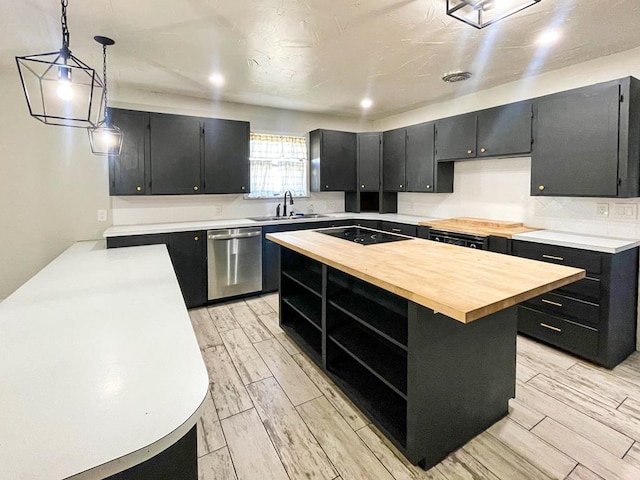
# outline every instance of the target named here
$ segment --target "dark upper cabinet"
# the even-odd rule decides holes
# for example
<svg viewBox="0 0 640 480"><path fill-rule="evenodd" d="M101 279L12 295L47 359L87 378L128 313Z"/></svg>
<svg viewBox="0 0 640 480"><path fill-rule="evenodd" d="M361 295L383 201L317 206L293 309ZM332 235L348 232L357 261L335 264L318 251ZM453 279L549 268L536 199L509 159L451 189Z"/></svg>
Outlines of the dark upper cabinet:
<svg viewBox="0 0 640 480"><path fill-rule="evenodd" d="M402 128L383 132L383 177L382 182L383 190L387 192L401 192L406 190L405 155L406 157L406 128Z"/></svg>
<svg viewBox="0 0 640 480"><path fill-rule="evenodd" d="M148 180L145 175L148 160L149 146L148 130L149 124L149 113L118 109L110 109L110 115L113 123L124 132L122 149L119 156L109 156L110 195L143 195L148 193Z"/></svg>
<svg viewBox="0 0 640 480"><path fill-rule="evenodd" d="M557 196L639 197L640 119L640 93L639 82L634 78L628 77L623 79L595 85L543 97L537 100L534 115L534 140L532 160L531 195Z"/></svg>
<svg viewBox="0 0 640 480"><path fill-rule="evenodd" d="M199 119L195 117L152 113L150 116L151 194L188 194L201 193L201 125Z"/></svg>
<svg viewBox="0 0 640 480"><path fill-rule="evenodd" d="M328 130L316 130L309 133L309 157L311 161L311 191L317 192L322 191L356 191L357 158L356 151L356 133Z"/></svg>
<svg viewBox="0 0 640 480"><path fill-rule="evenodd" d="M169 253L184 300L187 308L203 305L207 302L206 244L206 232L202 231L182 232L168 234L168 243Z"/></svg>
<svg viewBox="0 0 640 480"><path fill-rule="evenodd" d="M405 158L406 164L406 191L415 192L434 192L434 141L435 127L434 123L423 123L407 127L406 132L406 154Z"/></svg>
<svg viewBox="0 0 640 480"><path fill-rule="evenodd" d="M532 149L532 102L525 101L484 110L477 112L477 157L490 157L513 156L530 154Z"/></svg>
<svg viewBox="0 0 640 480"><path fill-rule="evenodd" d="M436 161L445 161L472 159L492 157L520 156L530 154L532 141L532 102L525 101L447 118L436 121Z"/></svg>
<svg viewBox="0 0 640 480"><path fill-rule="evenodd" d="M475 158L476 154L476 122L477 118L475 113L466 114L447 118L436 121L436 148L435 157L437 161L454 160L469 158Z"/></svg>
<svg viewBox="0 0 640 480"><path fill-rule="evenodd" d="M250 193L250 172L249 161L250 129L249 122L235 121L216 119L203 119L204 125L204 192L212 194L241 193Z"/></svg>
<svg viewBox="0 0 640 480"><path fill-rule="evenodd" d="M358 182L358 189L362 192L378 192L380 187L380 170L382 142L382 133L362 133L357 135Z"/></svg>

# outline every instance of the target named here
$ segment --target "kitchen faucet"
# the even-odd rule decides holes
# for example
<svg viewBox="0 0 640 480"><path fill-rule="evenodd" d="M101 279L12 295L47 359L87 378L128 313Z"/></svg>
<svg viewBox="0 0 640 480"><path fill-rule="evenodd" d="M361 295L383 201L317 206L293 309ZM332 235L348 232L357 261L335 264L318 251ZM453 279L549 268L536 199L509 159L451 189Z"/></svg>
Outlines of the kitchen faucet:
<svg viewBox="0 0 640 480"><path fill-rule="evenodd" d="M290 205L294 205L292 194L290 190L287 190L284 195L283 204L283 216L286 217L287 215L287 202L286 204L287 198L287 193L289 196L290 201Z"/></svg>

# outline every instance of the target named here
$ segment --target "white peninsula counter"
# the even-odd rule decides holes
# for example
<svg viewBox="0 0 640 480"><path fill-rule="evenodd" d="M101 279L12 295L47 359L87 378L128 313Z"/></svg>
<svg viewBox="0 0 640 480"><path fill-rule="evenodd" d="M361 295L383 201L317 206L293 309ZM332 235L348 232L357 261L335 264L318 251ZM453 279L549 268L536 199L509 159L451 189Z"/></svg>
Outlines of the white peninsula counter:
<svg viewBox="0 0 640 480"><path fill-rule="evenodd" d="M0 305L0 477L15 480L103 478L156 457L192 430L200 415L209 380L165 245L106 250L102 242L81 242L69 248Z"/></svg>

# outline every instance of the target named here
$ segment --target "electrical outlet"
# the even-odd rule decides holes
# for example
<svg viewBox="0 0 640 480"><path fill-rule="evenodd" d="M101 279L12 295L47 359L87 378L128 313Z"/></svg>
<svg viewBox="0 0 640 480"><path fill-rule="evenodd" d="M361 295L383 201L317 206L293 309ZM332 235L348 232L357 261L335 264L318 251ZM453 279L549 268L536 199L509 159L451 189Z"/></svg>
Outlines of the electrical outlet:
<svg viewBox="0 0 640 480"><path fill-rule="evenodd" d="M608 217L609 215L609 204L607 203L598 203L597 206L597 216L602 217Z"/></svg>
<svg viewBox="0 0 640 480"><path fill-rule="evenodd" d="M98 211L97 209L97 219L98 221L103 222L107 221L107 210L103 209L99 209Z"/></svg>
<svg viewBox="0 0 640 480"><path fill-rule="evenodd" d="M212 207L213 215L214 217L218 217L222 215L222 207L219 205L213 205Z"/></svg>
<svg viewBox="0 0 640 480"><path fill-rule="evenodd" d="M326 202L326 207L329 211L333 211L335 208L335 203L330 201Z"/></svg>
<svg viewBox="0 0 640 480"><path fill-rule="evenodd" d="M308 206L308 213L310 214L314 213L314 206L311 202Z"/></svg>
<svg viewBox="0 0 640 480"><path fill-rule="evenodd" d="M637 204L627 203L615 203L613 210L613 217L619 219L629 220L633 220L637 219Z"/></svg>

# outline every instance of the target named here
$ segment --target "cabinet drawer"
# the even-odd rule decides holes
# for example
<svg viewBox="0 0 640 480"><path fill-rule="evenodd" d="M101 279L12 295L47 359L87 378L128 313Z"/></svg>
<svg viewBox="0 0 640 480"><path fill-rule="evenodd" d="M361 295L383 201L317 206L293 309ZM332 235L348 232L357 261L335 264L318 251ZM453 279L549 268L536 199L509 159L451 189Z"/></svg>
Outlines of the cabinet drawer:
<svg viewBox="0 0 640 480"><path fill-rule="evenodd" d="M566 285L553 291L566 294L593 301L595 303L600 303L600 289L601 283L599 279L587 277L576 282Z"/></svg>
<svg viewBox="0 0 640 480"><path fill-rule="evenodd" d="M549 293L535 297L524 304L536 309L545 311L554 315L558 315L564 317L568 317L577 323L597 328L599 324L600 306L597 304L549 292Z"/></svg>
<svg viewBox="0 0 640 480"><path fill-rule="evenodd" d="M600 274L602 266L602 257L599 253L584 250L530 242L516 241L513 246L514 255L518 256L551 263L581 268L592 274Z"/></svg>
<svg viewBox="0 0 640 480"><path fill-rule="evenodd" d="M415 237L417 234L417 227L414 225L408 225L394 222L382 221L380 223L380 229L384 231Z"/></svg>
<svg viewBox="0 0 640 480"><path fill-rule="evenodd" d="M518 306L518 331L527 334L539 339L587 358L594 359L598 356L598 330L588 327L541 312L522 306Z"/></svg>

